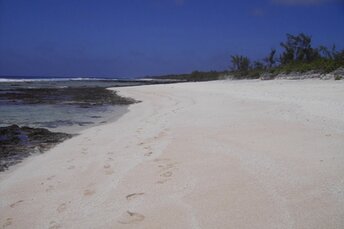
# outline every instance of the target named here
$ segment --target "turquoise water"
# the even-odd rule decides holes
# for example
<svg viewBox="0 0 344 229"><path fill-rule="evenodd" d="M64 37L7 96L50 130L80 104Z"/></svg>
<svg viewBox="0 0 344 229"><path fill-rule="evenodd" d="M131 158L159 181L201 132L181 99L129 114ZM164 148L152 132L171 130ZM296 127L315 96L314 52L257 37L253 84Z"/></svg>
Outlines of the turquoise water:
<svg viewBox="0 0 344 229"><path fill-rule="evenodd" d="M84 129L115 120L127 111L127 105L101 105L86 107L82 107L75 105L61 105L39 104L10 104L5 101L0 101L0 126L6 126L14 124L22 126L39 127L46 128L52 131L71 133L77 133ZM25 79L25 81L15 80L0 80L0 93L4 93L9 90L14 90L22 88L43 88L66 87L108 87L130 85L130 82L123 83L109 80L81 80L53 80L49 79L43 80L31 80ZM137 85L136 81L131 85Z"/></svg>
<svg viewBox="0 0 344 229"><path fill-rule="evenodd" d="M0 105L0 126L6 126L14 124L21 126L39 127L46 128L52 131L71 133L77 133L84 129L97 125L112 121L119 117L127 111L127 106L101 106L86 108L82 108L77 106L47 105Z"/></svg>

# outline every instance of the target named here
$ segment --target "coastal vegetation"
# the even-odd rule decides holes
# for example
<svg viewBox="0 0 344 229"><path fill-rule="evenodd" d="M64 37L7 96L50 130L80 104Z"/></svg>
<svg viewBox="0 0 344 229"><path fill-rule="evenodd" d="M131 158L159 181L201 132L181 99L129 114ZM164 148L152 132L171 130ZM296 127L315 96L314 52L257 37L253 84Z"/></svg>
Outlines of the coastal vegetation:
<svg viewBox="0 0 344 229"><path fill-rule="evenodd" d="M183 81L191 81L189 82L196 81L206 81L217 80L224 76L228 74L228 71L193 71L192 73L186 74L172 74L160 76L147 77L149 78L160 79L173 79Z"/></svg>
<svg viewBox="0 0 344 229"><path fill-rule="evenodd" d="M235 55L231 56L231 75L235 78L258 78L262 76L262 74L269 73L271 78L279 74L289 74L294 72L303 73L311 71L324 74L332 72L341 67L344 67L344 50L338 51L335 45L329 48L325 46L321 45L317 47L312 47L312 37L303 33L297 35L287 34L286 41L280 43L281 50L279 52L275 49L271 50L266 57L261 60L257 60L252 63L248 57L240 55Z"/></svg>
<svg viewBox="0 0 344 229"><path fill-rule="evenodd" d="M230 58L230 67L229 71L211 71L207 72L197 71L187 74L179 74L159 76L153 78L166 79L176 79L186 81L205 81L222 79L229 76L234 79L255 79L262 78L263 75L268 75L270 79L275 77L279 74L285 74L298 73L302 74L307 72L311 72L323 74L330 73L340 68L344 68L344 50L338 51L335 45L328 47L321 45L317 47L313 47L312 42L312 37L303 33L298 34L298 35L286 34L286 40L280 43L280 50L272 48L264 58L252 61L248 56L240 55L232 55ZM341 74L333 77L338 80L342 78Z"/></svg>

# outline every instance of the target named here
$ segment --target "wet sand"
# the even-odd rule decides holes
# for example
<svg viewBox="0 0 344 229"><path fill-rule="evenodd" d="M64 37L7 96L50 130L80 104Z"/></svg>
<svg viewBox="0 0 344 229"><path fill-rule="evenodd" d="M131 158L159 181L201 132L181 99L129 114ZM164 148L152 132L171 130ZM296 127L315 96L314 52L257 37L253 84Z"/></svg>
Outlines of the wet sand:
<svg viewBox="0 0 344 229"><path fill-rule="evenodd" d="M0 226L7 228L63 228L344 228L344 81L326 81L316 80L290 81L276 80L272 81L223 81L130 87L117 89L120 95L127 96L143 102L129 106L129 112L113 122L85 130L78 136L68 140L42 155L34 156L0 175Z"/></svg>

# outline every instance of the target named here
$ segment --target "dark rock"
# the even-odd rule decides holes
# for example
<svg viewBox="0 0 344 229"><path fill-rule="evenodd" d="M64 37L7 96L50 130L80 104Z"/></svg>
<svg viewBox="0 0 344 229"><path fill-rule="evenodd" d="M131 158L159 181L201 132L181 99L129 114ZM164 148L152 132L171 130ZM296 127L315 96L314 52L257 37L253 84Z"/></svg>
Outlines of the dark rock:
<svg viewBox="0 0 344 229"><path fill-rule="evenodd" d="M37 122L32 123L41 127L52 128L56 128L62 126L71 126L75 125L84 126L91 124L94 124L94 122L87 121L81 122L83 121L79 121L63 120L55 120L55 121Z"/></svg>
<svg viewBox="0 0 344 229"><path fill-rule="evenodd" d="M100 118L103 116L94 115L92 116L89 117L92 118L96 118L94 119Z"/></svg>
<svg viewBox="0 0 344 229"><path fill-rule="evenodd" d="M80 87L78 88L23 88L13 89L1 91L0 96L0 101L4 101L9 102L13 104L54 104L73 105L77 105L81 107L88 108L99 105L128 105L137 101L129 98L125 98L117 95L115 91L109 90L105 88L99 87Z"/></svg>
<svg viewBox="0 0 344 229"><path fill-rule="evenodd" d="M71 134L52 132L46 129L42 128L19 127L18 125L12 125L5 127L0 127L0 171L4 171L10 166L15 164L21 161L28 156L33 153L39 152L41 153L49 149L55 145L73 136Z"/></svg>

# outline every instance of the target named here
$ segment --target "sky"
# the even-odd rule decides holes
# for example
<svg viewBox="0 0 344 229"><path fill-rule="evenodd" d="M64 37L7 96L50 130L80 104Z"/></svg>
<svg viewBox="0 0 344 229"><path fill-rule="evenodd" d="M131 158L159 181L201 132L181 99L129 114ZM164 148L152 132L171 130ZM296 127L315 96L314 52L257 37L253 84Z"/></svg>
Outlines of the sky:
<svg viewBox="0 0 344 229"><path fill-rule="evenodd" d="M0 0L0 76L31 76L94 77L138 77L152 75L187 73L192 71L225 70L229 68L231 55L241 54L249 56L253 60L264 58L272 48L280 49L279 43L285 40L286 33L296 34L303 32L313 37L313 47L321 44L329 46L335 43L338 49L344 49L344 0L242 0L238 1L220 0L77 0Z"/></svg>

